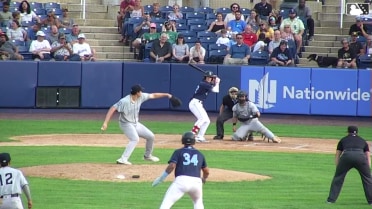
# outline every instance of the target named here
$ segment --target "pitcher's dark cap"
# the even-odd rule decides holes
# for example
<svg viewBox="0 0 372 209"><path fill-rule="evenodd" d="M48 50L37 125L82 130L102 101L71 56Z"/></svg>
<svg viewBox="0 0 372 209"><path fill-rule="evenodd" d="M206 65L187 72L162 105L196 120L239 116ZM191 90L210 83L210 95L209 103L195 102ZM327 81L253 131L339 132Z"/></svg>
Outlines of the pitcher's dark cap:
<svg viewBox="0 0 372 209"><path fill-rule="evenodd" d="M139 92L144 90L144 89L141 85L137 84L131 87L131 94L135 94Z"/></svg>
<svg viewBox="0 0 372 209"><path fill-rule="evenodd" d="M1 164L5 164L10 162L11 158L9 153L0 153L0 162Z"/></svg>
<svg viewBox="0 0 372 209"><path fill-rule="evenodd" d="M349 134L350 133L356 133L354 134L358 133L358 128L355 126L348 126L347 130Z"/></svg>

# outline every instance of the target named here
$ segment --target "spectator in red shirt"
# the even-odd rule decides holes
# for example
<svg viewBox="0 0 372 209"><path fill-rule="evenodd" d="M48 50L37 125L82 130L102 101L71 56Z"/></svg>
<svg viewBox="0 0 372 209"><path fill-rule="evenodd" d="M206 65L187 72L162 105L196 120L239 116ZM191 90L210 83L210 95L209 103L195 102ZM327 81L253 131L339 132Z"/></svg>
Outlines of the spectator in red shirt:
<svg viewBox="0 0 372 209"><path fill-rule="evenodd" d="M117 15L118 30L119 34L122 30L123 20L130 17L130 13L133 9L135 5L135 4L134 0L122 0L121 4L120 5L120 10L118 16Z"/></svg>
<svg viewBox="0 0 372 209"><path fill-rule="evenodd" d="M254 34L254 32L251 25L247 24L245 28L243 33L242 34L243 38L243 42L247 45L252 48L252 47L257 41L257 36L255 32Z"/></svg>

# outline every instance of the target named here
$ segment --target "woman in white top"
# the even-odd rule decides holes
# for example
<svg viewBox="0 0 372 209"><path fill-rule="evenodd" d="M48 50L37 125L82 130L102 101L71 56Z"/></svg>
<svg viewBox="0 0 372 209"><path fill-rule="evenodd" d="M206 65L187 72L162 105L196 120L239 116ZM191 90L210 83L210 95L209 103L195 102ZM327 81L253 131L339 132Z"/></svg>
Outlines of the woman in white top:
<svg viewBox="0 0 372 209"><path fill-rule="evenodd" d="M144 8L141 4L141 0L135 0L135 5L130 15L131 18L136 17L143 17L144 15Z"/></svg>
<svg viewBox="0 0 372 209"><path fill-rule="evenodd" d="M40 22L40 18L32 11L29 2L25 0L20 3L18 10L20 13L21 17L21 21L26 21L30 22L34 20L36 20L39 24Z"/></svg>
<svg viewBox="0 0 372 209"><path fill-rule="evenodd" d="M189 63L195 63L202 64L206 63L204 61L206 51L202 46L200 40L197 40L194 46L190 48L190 56Z"/></svg>
<svg viewBox="0 0 372 209"><path fill-rule="evenodd" d="M259 16L255 10L251 10L251 11L249 18L248 16L246 20L247 24L249 24L253 27L251 28L255 28L255 31L259 26L260 20Z"/></svg>
<svg viewBox="0 0 372 209"><path fill-rule="evenodd" d="M25 41L27 40L27 33L21 26L20 28L20 23L16 20L12 20L11 25L11 29L10 27L7 31L7 35L10 40Z"/></svg>
<svg viewBox="0 0 372 209"><path fill-rule="evenodd" d="M168 19L170 20L174 20L174 21L178 20L183 19L183 15L181 11L180 10L180 6L178 4L174 4L176 5L173 5L173 11L168 14Z"/></svg>

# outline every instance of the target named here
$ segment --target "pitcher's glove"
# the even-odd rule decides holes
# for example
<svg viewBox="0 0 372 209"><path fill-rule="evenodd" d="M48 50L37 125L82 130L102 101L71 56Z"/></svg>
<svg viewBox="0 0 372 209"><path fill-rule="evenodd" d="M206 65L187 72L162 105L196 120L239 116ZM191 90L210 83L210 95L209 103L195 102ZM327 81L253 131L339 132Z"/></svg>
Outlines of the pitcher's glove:
<svg viewBox="0 0 372 209"><path fill-rule="evenodd" d="M173 95L170 99L171 104L173 108L176 108L182 105L182 101L178 98L174 96Z"/></svg>

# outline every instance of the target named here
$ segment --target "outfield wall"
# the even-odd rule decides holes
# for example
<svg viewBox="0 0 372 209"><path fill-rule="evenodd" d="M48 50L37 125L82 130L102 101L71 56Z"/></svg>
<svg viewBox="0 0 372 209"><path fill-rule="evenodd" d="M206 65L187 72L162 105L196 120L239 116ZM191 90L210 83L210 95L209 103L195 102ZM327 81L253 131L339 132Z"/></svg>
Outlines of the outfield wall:
<svg viewBox="0 0 372 209"><path fill-rule="evenodd" d="M201 73L184 64L133 63L109 62L19 62L5 61L0 63L0 108L38 108L36 104L44 99L37 95L38 89L52 87L69 87L78 89L79 97L78 108L107 108L124 96L128 94L132 85L139 83L145 88L145 92L169 92L180 98L184 104L178 109L188 111L188 103L202 77ZM255 103L262 113L296 114L334 115L351 116L372 116L372 71L364 70L305 68L283 68L256 66L200 65L203 69L213 71L221 78L220 94L210 94L204 104L207 111L218 111L222 98L231 86L235 86L246 91L249 95L249 99ZM165 99L147 101L142 105L143 109L161 110L170 109L169 101Z"/></svg>

